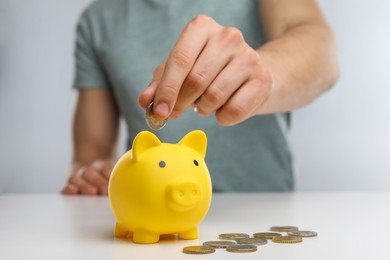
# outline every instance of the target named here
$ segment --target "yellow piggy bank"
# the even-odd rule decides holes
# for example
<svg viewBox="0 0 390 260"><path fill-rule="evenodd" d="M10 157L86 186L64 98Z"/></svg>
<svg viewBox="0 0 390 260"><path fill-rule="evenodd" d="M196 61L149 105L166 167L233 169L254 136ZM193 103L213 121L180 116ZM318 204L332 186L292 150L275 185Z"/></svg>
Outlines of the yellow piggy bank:
<svg viewBox="0 0 390 260"><path fill-rule="evenodd" d="M189 133L177 144L162 143L155 135L148 131L141 132L135 137L132 149L123 155L118 161L113 169L109 183L109 198L112 210L116 221L115 236L125 238L133 235L133 242L146 244L158 242L161 234L167 234L178 233L181 239L196 239L198 235L198 226L206 215L210 206L212 194L212 186L209 172L204 160L207 146L207 139L204 132L197 130Z"/></svg>

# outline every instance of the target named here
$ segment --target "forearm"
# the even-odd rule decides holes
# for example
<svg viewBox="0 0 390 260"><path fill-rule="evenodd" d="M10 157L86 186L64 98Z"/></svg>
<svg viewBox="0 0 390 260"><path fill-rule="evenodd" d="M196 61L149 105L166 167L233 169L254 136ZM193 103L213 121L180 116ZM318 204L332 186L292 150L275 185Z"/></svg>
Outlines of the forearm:
<svg viewBox="0 0 390 260"><path fill-rule="evenodd" d="M273 84L269 99L264 106L260 107L258 114L281 112L293 110L309 103L315 99L332 86L338 78L338 66L334 39L330 30L325 26L321 24L308 24L298 26L289 30L279 37L272 40L261 47L257 51L262 60L271 72L273 79Z"/></svg>
<svg viewBox="0 0 390 260"><path fill-rule="evenodd" d="M116 154L116 147L118 136L119 114L113 97L111 91L100 89L84 89L86 90L79 90L73 125L73 160L71 165L70 174L66 185L62 190L62 194L73 195L77 194L94 195L100 194L107 195L107 186Z"/></svg>
<svg viewBox="0 0 390 260"><path fill-rule="evenodd" d="M103 159L106 160L112 160L114 161L117 156L117 143L111 139L110 143L109 141L102 142L98 136L94 136L90 134L86 131L82 131L82 133L78 132L74 137L73 161L72 162L75 167L84 165L88 165L97 160Z"/></svg>
<svg viewBox="0 0 390 260"><path fill-rule="evenodd" d="M119 122L119 116L113 101L111 94L100 92L80 92L78 101L74 117L73 132L73 163L76 164L87 165L98 159L113 159L116 157Z"/></svg>

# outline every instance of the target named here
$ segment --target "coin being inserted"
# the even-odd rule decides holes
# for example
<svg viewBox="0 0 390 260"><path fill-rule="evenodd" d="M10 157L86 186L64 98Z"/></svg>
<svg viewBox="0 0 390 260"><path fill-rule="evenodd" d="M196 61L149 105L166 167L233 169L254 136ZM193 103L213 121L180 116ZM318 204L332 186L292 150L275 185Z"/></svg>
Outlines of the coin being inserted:
<svg viewBox="0 0 390 260"><path fill-rule="evenodd" d="M166 125L167 119L162 119L158 118L153 115L153 106L154 102L153 101L146 107L145 119L148 126L150 128L153 130L159 130L163 128Z"/></svg>

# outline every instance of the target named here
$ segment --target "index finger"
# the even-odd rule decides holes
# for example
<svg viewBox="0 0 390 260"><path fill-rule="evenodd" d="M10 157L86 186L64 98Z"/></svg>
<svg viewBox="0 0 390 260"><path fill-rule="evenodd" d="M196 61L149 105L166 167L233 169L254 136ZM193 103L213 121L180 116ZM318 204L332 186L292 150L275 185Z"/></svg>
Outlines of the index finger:
<svg viewBox="0 0 390 260"><path fill-rule="evenodd" d="M178 39L173 49L169 55L165 64L165 69L160 82L155 93L153 110L156 116L164 119L169 117L174 107L181 87L185 79L189 73L199 55L202 51L208 40L211 27L216 24L212 18L204 15L198 15L185 27Z"/></svg>

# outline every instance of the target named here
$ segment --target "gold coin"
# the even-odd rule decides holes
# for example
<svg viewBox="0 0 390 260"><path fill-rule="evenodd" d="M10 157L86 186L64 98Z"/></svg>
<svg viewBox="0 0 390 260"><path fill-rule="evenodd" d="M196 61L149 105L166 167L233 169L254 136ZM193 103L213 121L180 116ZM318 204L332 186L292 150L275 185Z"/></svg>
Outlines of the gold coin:
<svg viewBox="0 0 390 260"><path fill-rule="evenodd" d="M302 242L302 238L301 237L291 236L277 236L272 239L272 242L279 243L290 244L294 243L298 243Z"/></svg>
<svg viewBox="0 0 390 260"><path fill-rule="evenodd" d="M153 130L159 130L163 128L166 125L167 119L162 119L158 118L153 115L153 102L154 104L153 100L148 106L146 109L145 118L147 124L149 128L150 128Z"/></svg>
<svg viewBox="0 0 390 260"><path fill-rule="evenodd" d="M273 238L277 236L281 236L283 234L272 232L258 232L260 233L254 233L253 236L255 238L274 239Z"/></svg>
<svg viewBox="0 0 390 260"><path fill-rule="evenodd" d="M305 238L306 237L316 237L318 235L317 232L311 231L290 231L292 232L287 232L288 235L293 236Z"/></svg>
<svg viewBox="0 0 390 260"><path fill-rule="evenodd" d="M292 226L274 226L270 228L271 231L282 232L298 231L298 227Z"/></svg>
<svg viewBox="0 0 390 260"><path fill-rule="evenodd" d="M183 253L192 254L208 254L216 252L214 247L204 246L188 246L183 248Z"/></svg>
<svg viewBox="0 0 390 260"><path fill-rule="evenodd" d="M208 246L216 248L225 248L231 245L235 245L236 243L232 241L208 241L203 243L204 246Z"/></svg>
<svg viewBox="0 0 390 260"><path fill-rule="evenodd" d="M219 238L221 239L230 240L234 240L240 238L249 238L249 235L244 233L222 233L224 234L219 234Z"/></svg>
<svg viewBox="0 0 390 260"><path fill-rule="evenodd" d="M244 244L259 245L263 245L267 244L267 239L265 238L259 238L253 237L255 238L242 238L236 239L237 244Z"/></svg>
<svg viewBox="0 0 390 260"><path fill-rule="evenodd" d="M227 251L232 252L240 253L249 252L253 252L257 251L257 246L253 245L231 245L226 248Z"/></svg>

